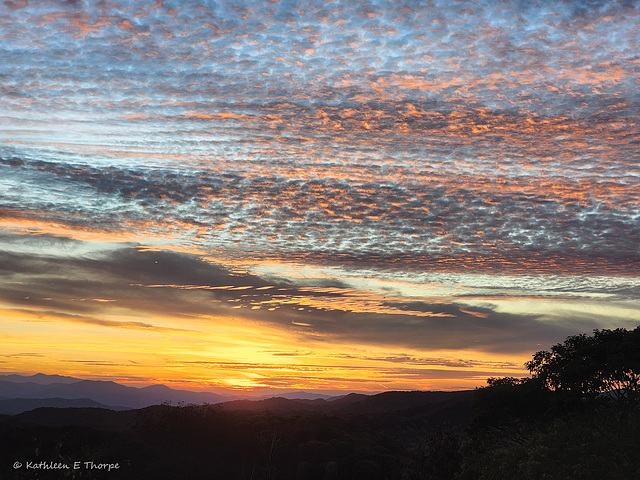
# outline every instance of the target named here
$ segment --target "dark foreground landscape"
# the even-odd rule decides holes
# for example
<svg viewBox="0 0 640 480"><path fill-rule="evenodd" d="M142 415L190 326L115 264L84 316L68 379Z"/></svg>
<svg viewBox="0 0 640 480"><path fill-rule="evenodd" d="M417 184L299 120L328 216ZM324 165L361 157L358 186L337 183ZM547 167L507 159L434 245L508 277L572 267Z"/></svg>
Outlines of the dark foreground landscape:
<svg viewBox="0 0 640 480"><path fill-rule="evenodd" d="M75 478L80 479L400 479L635 479L640 477L640 410L638 406L640 361L640 328L630 331L624 329L595 331L593 336L577 335L545 352L538 352L528 364L532 379L492 378L486 387L473 391L449 392L389 392L370 396L354 394L328 399L295 399L273 398L256 401L243 400L201 405L156 405L143 408L114 410L94 407L39 408L12 415L0 415L0 478L31 479Z"/></svg>

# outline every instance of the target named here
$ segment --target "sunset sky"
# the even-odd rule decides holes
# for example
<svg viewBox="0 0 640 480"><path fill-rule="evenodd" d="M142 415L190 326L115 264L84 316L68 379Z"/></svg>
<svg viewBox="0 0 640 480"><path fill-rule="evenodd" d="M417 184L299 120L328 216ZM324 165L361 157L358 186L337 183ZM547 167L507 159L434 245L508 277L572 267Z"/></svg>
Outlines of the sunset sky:
<svg viewBox="0 0 640 480"><path fill-rule="evenodd" d="M8 0L0 5L0 374L59 374L139 385L162 382L172 387L261 393L278 390L358 391L463 389L483 385L488 376L525 376L524 361L568 336L599 328L636 327L640 320L640 2L634 1L371 1L283 1Z"/></svg>

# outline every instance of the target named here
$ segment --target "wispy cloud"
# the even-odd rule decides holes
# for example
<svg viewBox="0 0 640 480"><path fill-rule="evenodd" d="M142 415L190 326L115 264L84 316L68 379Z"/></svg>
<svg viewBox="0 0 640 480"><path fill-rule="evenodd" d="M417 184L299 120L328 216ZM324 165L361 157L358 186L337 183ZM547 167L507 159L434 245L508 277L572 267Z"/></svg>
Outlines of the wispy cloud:
<svg viewBox="0 0 640 480"><path fill-rule="evenodd" d="M0 287L0 300L12 308L3 310L5 316L17 312L52 321L76 322L101 326L177 333L183 331L179 319L209 318L242 316L253 321L287 330L302 338L306 337L325 342L354 342L433 349L475 349L500 352L523 352L571 332L567 326L550 324L542 313L514 314L499 311L495 306L502 301L556 302L584 300L599 292L595 288L568 296L561 282L555 285L561 295L554 294L552 285L546 284L546 294L522 299L521 292L525 285L503 286L501 295L496 296L497 287L487 289L482 283L475 287L438 286L445 294L436 294L428 286L412 285L424 296L408 295L402 290L412 286L389 281L384 288L376 290L357 288L336 282L331 286L317 286L317 278L265 278L251 273L237 273L189 254L127 247L104 251L80 258L73 256L51 256L2 253L5 280ZM140 316L156 315L177 319L169 325L127 319ZM599 324L590 319L582 327L588 329ZM633 290L637 298L637 285Z"/></svg>

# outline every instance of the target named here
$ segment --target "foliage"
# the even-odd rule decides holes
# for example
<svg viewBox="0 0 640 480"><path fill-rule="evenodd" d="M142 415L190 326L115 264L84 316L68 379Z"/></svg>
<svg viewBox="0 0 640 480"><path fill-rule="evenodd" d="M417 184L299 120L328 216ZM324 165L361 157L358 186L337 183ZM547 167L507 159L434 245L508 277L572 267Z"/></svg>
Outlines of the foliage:
<svg viewBox="0 0 640 480"><path fill-rule="evenodd" d="M640 327L630 331L622 328L611 330L595 330L593 336L579 335L568 337L564 343L555 345L548 351L538 351L526 365L535 378L539 379L550 389L563 391L578 396L590 396L607 395L619 400L635 400L640 395Z"/></svg>
<svg viewBox="0 0 640 480"><path fill-rule="evenodd" d="M533 375L523 379L509 378L489 379L487 387L477 390L474 405L475 415L467 430L468 437L462 449L464 460L459 478L463 480L522 479L564 479L640 478L640 459L636 453L640 445L640 413L638 379L640 372L640 327L633 330L595 330L593 336L579 335L569 337L561 344L554 345L549 351L537 352L526 365Z"/></svg>
<svg viewBox="0 0 640 480"><path fill-rule="evenodd" d="M513 479L532 480L547 479L580 480L615 478L633 479L640 478L640 461L637 452L640 442L640 412L636 408L623 418L619 414L619 407L610 401L597 409L587 408L567 414L540 420L537 424L531 424L524 435L519 435L519 441L510 441L515 433L505 424L498 435L470 436L463 449L464 462L460 480L492 480ZM521 415L526 419L526 412Z"/></svg>

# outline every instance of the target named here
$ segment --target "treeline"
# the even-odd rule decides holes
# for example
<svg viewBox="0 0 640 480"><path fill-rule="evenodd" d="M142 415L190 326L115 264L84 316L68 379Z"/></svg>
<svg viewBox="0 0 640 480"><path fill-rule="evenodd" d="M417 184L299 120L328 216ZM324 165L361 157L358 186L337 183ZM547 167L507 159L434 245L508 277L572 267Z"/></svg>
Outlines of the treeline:
<svg viewBox="0 0 640 480"><path fill-rule="evenodd" d="M114 412L97 409L43 409L12 417L0 417L0 478L209 479L337 480L341 479L402 480L575 479L640 478L640 414L639 410L640 328L633 330L596 330L593 335L576 335L544 352L537 352L527 366L533 375L526 379L506 378L490 379L487 386L472 392L391 392L369 397L353 396L334 402L275 400L203 406L161 405L131 412ZM14 468L15 462L24 463L28 460L72 464L79 461L103 465L119 464L117 469L84 468L57 470Z"/></svg>
<svg viewBox="0 0 640 480"><path fill-rule="evenodd" d="M538 351L526 365L533 376L525 379L505 378L489 379L487 387L477 390L474 405L475 417L466 429L467 437L461 449L463 460L455 479L469 480L542 479L585 480L594 479L640 479L640 327L635 329L595 330L593 335L579 335L568 337L563 343L555 345L548 351Z"/></svg>

